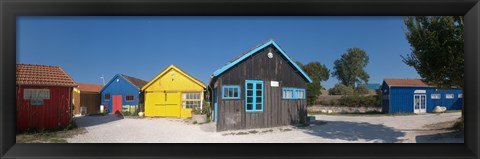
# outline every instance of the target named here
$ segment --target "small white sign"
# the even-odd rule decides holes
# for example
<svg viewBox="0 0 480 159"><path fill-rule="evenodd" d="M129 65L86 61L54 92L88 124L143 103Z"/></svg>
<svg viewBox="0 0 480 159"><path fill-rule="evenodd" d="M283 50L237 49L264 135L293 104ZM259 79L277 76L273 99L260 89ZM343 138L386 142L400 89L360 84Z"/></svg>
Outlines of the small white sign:
<svg viewBox="0 0 480 159"><path fill-rule="evenodd" d="M50 99L50 93L49 89L24 89L24 99Z"/></svg>
<svg viewBox="0 0 480 159"><path fill-rule="evenodd" d="M415 90L414 93L426 93L426 90Z"/></svg>
<svg viewBox="0 0 480 159"><path fill-rule="evenodd" d="M277 81L271 81L271 87L279 87L279 82Z"/></svg>

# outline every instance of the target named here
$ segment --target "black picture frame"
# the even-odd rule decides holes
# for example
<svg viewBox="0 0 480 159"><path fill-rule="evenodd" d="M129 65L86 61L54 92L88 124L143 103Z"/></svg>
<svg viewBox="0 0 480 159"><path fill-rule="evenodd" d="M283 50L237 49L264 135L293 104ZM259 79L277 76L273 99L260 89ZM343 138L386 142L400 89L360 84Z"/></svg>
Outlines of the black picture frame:
<svg viewBox="0 0 480 159"><path fill-rule="evenodd" d="M232 0L228 1L194 0L162 0L158 1L148 0L110 0L90 1L66 0L62 1L44 0L39 1L23 0L2 0L0 4L1 17L0 22L1 29L0 80L0 155L4 158L82 158L90 157L97 158L210 158L257 158L261 157L282 158L479 158L479 111L478 107L479 91L479 83L480 23L480 5L478 0L468 0L464 1L452 0L349 0L335 1L331 0L273 1L260 0L256 1L246 1ZM204 16L219 15L237 16L242 15L252 16L261 15L270 16L277 15L300 16L331 15L386 16L429 15L465 15L465 87L464 91L465 113L465 143L461 144L15 144L15 96L16 32L16 16L36 16L40 15L50 16L92 16L96 15L109 16L139 15L143 16L160 15L200 15Z"/></svg>

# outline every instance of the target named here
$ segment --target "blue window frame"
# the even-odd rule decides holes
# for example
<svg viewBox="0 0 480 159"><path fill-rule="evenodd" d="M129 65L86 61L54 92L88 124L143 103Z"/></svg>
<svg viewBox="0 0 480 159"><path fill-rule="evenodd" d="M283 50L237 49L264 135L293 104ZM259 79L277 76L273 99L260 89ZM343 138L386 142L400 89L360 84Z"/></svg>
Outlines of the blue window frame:
<svg viewBox="0 0 480 159"><path fill-rule="evenodd" d="M305 99L306 95L305 89L301 88L283 88L282 91L282 99Z"/></svg>
<svg viewBox="0 0 480 159"><path fill-rule="evenodd" d="M222 87L222 99L240 99L240 86L236 85L226 85Z"/></svg>
<svg viewBox="0 0 480 159"><path fill-rule="evenodd" d="M245 90L246 88L245 95L245 102L246 112L263 112L264 94L264 90L263 86L264 82L259 80L246 80L245 83Z"/></svg>

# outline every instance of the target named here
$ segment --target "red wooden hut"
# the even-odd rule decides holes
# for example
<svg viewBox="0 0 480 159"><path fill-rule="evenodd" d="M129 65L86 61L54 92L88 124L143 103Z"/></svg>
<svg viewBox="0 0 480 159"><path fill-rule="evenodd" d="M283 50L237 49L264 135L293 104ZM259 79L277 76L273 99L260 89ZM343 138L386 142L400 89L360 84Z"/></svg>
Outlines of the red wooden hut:
<svg viewBox="0 0 480 159"><path fill-rule="evenodd" d="M16 64L16 122L18 130L23 131L30 129L49 129L68 125L72 118L72 91L77 85L71 77L61 68L57 66L51 66L31 64Z"/></svg>

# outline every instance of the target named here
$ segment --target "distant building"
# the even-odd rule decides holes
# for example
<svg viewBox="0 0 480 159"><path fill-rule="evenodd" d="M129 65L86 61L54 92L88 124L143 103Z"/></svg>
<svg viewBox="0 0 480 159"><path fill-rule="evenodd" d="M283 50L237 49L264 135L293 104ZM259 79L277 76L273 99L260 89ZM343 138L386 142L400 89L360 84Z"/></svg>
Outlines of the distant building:
<svg viewBox="0 0 480 159"><path fill-rule="evenodd" d="M101 96L101 104L111 113L120 113L124 111L134 112L138 112L141 103L143 103L143 95L141 92L141 88L148 82L143 80L133 77L122 74L117 74L104 86L100 92Z"/></svg>
<svg viewBox="0 0 480 159"><path fill-rule="evenodd" d="M453 88L444 90L433 87L426 84L418 79L384 79L382 86L382 112L387 113L421 113L432 112L436 106L443 106L447 108L447 110L462 110L462 105L463 97L462 90L458 88Z"/></svg>
<svg viewBox="0 0 480 159"><path fill-rule="evenodd" d="M72 116L72 91L77 85L71 77L61 68L57 66L53 66L29 64L16 64L16 71L16 121L17 129L24 131L30 129L49 129L68 125L70 123Z"/></svg>
<svg viewBox="0 0 480 159"><path fill-rule="evenodd" d="M100 103L101 105L100 91L103 87L103 85L78 83L78 87L75 87L73 93L73 112L75 115L82 114L87 114L96 113L100 112Z"/></svg>
<svg viewBox="0 0 480 159"><path fill-rule="evenodd" d="M366 87L370 90L377 90L381 88L381 84L377 83L371 83L367 84L358 84L357 88L358 87L361 86L365 86Z"/></svg>

